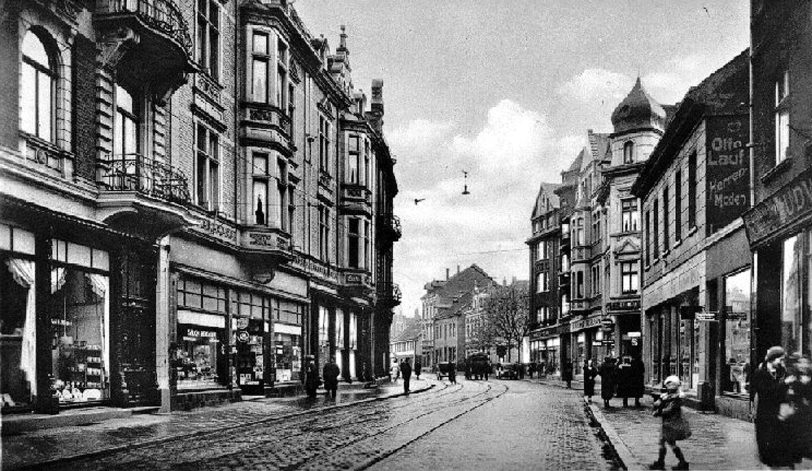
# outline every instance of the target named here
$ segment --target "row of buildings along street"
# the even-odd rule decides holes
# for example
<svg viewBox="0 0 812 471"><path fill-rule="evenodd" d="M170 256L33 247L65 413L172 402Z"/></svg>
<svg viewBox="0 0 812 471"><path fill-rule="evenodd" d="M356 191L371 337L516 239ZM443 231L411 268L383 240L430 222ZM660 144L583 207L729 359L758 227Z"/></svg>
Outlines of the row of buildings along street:
<svg viewBox="0 0 812 471"><path fill-rule="evenodd" d="M382 376L387 371L391 310L400 303L400 292L392 277L393 245L401 236L400 222L393 212L393 199L398 191L393 159L383 132L384 109L383 80L373 80L369 96L353 84L349 36L343 27L336 43L310 33L289 1L174 1L170 0L28 1L5 1L0 19L0 108L4 117L0 126L0 285L3 408L7 410L51 412L81 404L160 405L163 411L236 400L242 395L277 395L300 388L303 358L313 356L319 367L334 355L346 381Z"/></svg>
<svg viewBox="0 0 812 471"><path fill-rule="evenodd" d="M611 114L612 133L585 131L587 144L561 173L561 181L540 183L530 218L527 332L521 333L512 360L539 365L556 375L570 361L578 378L587 359L599 364L607 356L644 360L646 384L655 389L669 375L678 375L696 405L745 419L749 413L749 375L771 345L783 345L788 352L808 356L812 351L810 280L812 185L810 174L810 111L800 103L809 95L808 43L809 22L790 22L791 6L755 1L752 12L752 49L746 49L691 88L681 101L671 104L658 103L639 79ZM471 352L488 351L493 361L508 361L509 338L497 335L485 344L477 340L477 319L487 318L487 297L499 284L476 265L426 284L421 311L393 331L393 355L420 359L424 367L443 362L463 362Z"/></svg>
<svg viewBox="0 0 812 471"><path fill-rule="evenodd" d="M800 104L809 96L809 23L788 20L794 9L787 4L752 2L752 46L694 86L676 105L659 103L639 80L611 114L612 133L587 132L588 144L561 174L561 182L541 182L531 217L530 254L530 308L529 359L560 373L563 364L571 361L578 376L586 359L601 362L605 356L642 358L647 385L657 388L668 375L677 375L697 405L743 419L749 416L749 376L771 345L783 345L791 354L812 354L809 291L810 218L812 211L809 140L810 110Z"/></svg>

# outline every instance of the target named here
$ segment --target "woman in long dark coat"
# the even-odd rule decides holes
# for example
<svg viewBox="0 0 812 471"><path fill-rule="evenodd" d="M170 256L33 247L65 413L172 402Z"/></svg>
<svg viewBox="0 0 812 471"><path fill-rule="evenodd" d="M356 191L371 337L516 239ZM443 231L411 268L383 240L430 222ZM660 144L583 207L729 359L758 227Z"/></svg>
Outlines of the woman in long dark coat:
<svg viewBox="0 0 812 471"><path fill-rule="evenodd" d="M567 383L567 389L571 388L571 383L573 379L573 372L574 368L572 362L568 360L565 364L562 373L562 380Z"/></svg>
<svg viewBox="0 0 812 471"><path fill-rule="evenodd" d="M616 368L613 358L607 356L604 361L599 370L599 373L602 379L601 388L601 396L604 402L604 406L608 408L610 406L609 402L615 393L616 381Z"/></svg>
<svg viewBox="0 0 812 471"><path fill-rule="evenodd" d="M593 364L592 360L591 359L585 360L583 369L584 383L584 396L590 403L592 397L594 394L595 381L595 377L598 375L598 371Z"/></svg>
<svg viewBox="0 0 812 471"><path fill-rule="evenodd" d="M769 349L766 355L765 360L752 375L750 387L750 400L755 402L755 416L754 423L759 456L760 460L766 465L772 467L792 466L794 459L787 433L787 428L779 417L780 404L787 401L787 387L785 383L785 370L783 364L785 353L784 349L778 345Z"/></svg>
<svg viewBox="0 0 812 471"><path fill-rule="evenodd" d="M643 361L638 357L634 357L631 362L631 374L630 397L635 397L635 407L640 407L640 400L644 394L645 390L645 382L644 378L645 374L645 367Z"/></svg>

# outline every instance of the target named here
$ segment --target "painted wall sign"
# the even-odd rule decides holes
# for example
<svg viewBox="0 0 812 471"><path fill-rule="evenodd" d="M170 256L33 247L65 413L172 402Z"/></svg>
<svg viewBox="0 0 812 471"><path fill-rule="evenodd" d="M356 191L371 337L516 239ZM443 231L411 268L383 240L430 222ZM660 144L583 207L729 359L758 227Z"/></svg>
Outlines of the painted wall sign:
<svg viewBox="0 0 812 471"><path fill-rule="evenodd" d="M744 214L743 217L747 233L751 246L755 246L764 241L772 234L779 230L798 222L812 213L812 168L804 171L789 183Z"/></svg>
<svg viewBox="0 0 812 471"><path fill-rule="evenodd" d="M749 174L749 154L746 147L748 140L748 118L744 116L712 116L707 119L706 130L706 224L709 235L731 223L750 207Z"/></svg>

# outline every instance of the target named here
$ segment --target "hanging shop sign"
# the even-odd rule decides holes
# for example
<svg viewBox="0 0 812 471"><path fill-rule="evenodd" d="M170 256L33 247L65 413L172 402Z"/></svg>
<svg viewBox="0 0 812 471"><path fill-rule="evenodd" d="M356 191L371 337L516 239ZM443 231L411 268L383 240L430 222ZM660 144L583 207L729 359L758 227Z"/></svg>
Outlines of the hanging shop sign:
<svg viewBox="0 0 812 471"><path fill-rule="evenodd" d="M746 147L748 140L748 118L745 114L737 116L713 116L708 118L706 124L706 180L707 184L706 203L708 233L711 234L726 226L740 216L750 206L749 175L749 154Z"/></svg>
<svg viewBox="0 0 812 471"><path fill-rule="evenodd" d="M696 312L694 320L701 322L718 322L718 312L712 311L704 311L702 312Z"/></svg>
<svg viewBox="0 0 812 471"><path fill-rule="evenodd" d="M250 335L248 331L244 330L239 330L236 335L237 341L243 343L248 342L249 338L250 340Z"/></svg>

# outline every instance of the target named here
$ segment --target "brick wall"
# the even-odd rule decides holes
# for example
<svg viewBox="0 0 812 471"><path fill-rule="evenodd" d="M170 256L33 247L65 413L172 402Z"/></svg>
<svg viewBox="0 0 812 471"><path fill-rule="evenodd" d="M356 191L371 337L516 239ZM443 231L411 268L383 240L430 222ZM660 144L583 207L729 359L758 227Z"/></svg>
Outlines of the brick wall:
<svg viewBox="0 0 812 471"><path fill-rule="evenodd" d="M95 80L96 58L96 47L94 42L82 35L78 35L74 38L73 71L73 151L75 155L75 170L77 175L88 179L95 180L96 147L95 143L96 85Z"/></svg>

